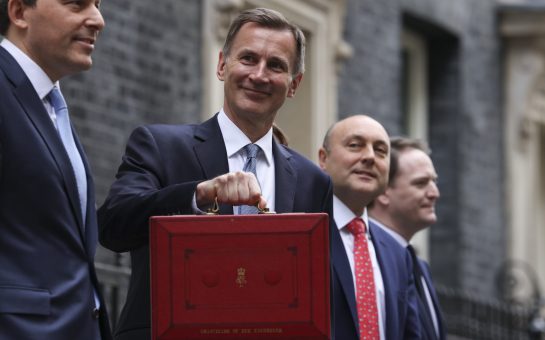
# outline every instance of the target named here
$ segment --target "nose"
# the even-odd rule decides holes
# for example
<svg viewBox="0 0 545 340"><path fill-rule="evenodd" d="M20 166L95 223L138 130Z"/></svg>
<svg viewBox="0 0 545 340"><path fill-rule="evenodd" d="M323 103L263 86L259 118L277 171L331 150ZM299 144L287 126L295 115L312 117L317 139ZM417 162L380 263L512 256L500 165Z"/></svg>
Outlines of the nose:
<svg viewBox="0 0 545 340"><path fill-rule="evenodd" d="M90 8L88 17L85 22L85 25L92 28L98 32L102 30L105 26L105 22L103 17L98 7L91 5Z"/></svg>
<svg viewBox="0 0 545 340"><path fill-rule="evenodd" d="M252 82L256 82L263 83L268 82L269 78L268 77L267 65L265 60L261 60L261 61L255 64L250 73L249 78Z"/></svg>
<svg viewBox="0 0 545 340"><path fill-rule="evenodd" d="M373 163L375 160L375 151L372 145L365 145L367 146L363 147L362 146L360 158L361 162L366 163Z"/></svg>
<svg viewBox="0 0 545 340"><path fill-rule="evenodd" d="M430 186L427 193L430 198L436 199L440 197L440 192L436 182L434 181L430 181Z"/></svg>

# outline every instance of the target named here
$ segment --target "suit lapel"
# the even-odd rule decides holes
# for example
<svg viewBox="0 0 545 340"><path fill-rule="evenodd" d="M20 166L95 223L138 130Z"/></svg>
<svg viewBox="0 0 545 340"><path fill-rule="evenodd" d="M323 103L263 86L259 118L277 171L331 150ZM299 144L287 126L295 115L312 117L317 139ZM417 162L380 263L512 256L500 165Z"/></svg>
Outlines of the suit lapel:
<svg viewBox="0 0 545 340"><path fill-rule="evenodd" d="M194 152L202 167L205 179L210 179L229 172L229 168L227 158L227 154L221 131L217 119L217 115L198 126L193 137L200 142L195 145ZM220 215L233 214L232 205L220 204Z"/></svg>
<svg viewBox="0 0 545 340"><path fill-rule="evenodd" d="M97 228L95 200L94 183L91 173L90 167L82 145L78 137L73 128L72 131L76 145L82 159L86 173L87 187L86 221L84 221L84 229L83 231L85 235L84 242L90 259L93 259L96 251L96 245L98 241L98 232Z"/></svg>
<svg viewBox="0 0 545 340"><path fill-rule="evenodd" d="M396 290L393 285L398 284L393 277L392 279L390 270L394 270L392 266L392 261L388 259L389 249L388 251L388 246L382 239L375 230L380 228L369 222L369 231L371 235L371 239L374 247L381 274L384 287L385 303L386 323L384 326L385 334L387 339L395 338L394 334L391 333L398 331L393 328L395 327L390 327L394 322L390 321L391 317L396 315L397 311L397 302L398 296L395 294Z"/></svg>
<svg viewBox="0 0 545 340"><path fill-rule="evenodd" d="M291 155L283 146L279 146L273 138L272 148L275 165L275 208L276 212L281 213L293 212L294 206L294 200L296 192L297 173L290 163Z"/></svg>
<svg viewBox="0 0 545 340"><path fill-rule="evenodd" d="M331 259L333 268L338 281L340 282L342 290L343 291L349 307L356 330L359 326L357 315L357 311L355 290L352 275L352 273L346 253L346 251L337 226L334 222L332 226L333 229L331 233L332 241L331 240L332 254Z"/></svg>
<svg viewBox="0 0 545 340"><path fill-rule="evenodd" d="M80 233L82 237L83 224L79 201L75 176L71 167L71 163L60 138L42 102L31 83L17 63L9 53L0 47L0 61L6 63L6 67L3 68L7 76L14 85L14 94L22 108L40 135L50 151L61 173L72 210L76 217Z"/></svg>
<svg viewBox="0 0 545 340"><path fill-rule="evenodd" d="M441 340L445 338L444 327L441 310L436 292L432 282L430 273L428 265L423 262L419 259L419 264L424 278L429 292L431 296L437 319L440 336Z"/></svg>

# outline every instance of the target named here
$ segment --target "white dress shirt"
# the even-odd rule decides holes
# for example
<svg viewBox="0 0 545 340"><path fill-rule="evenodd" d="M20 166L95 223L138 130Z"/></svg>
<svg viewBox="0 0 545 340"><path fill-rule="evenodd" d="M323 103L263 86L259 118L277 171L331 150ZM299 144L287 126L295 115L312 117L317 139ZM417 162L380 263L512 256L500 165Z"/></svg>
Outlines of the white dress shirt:
<svg viewBox="0 0 545 340"><path fill-rule="evenodd" d="M262 151L258 153L257 157L256 170L257 178L261 188L262 196L267 200L267 207L271 211L275 211L275 175L274 158L272 152L273 133L271 128L263 137L254 143L260 147ZM246 155L243 149L246 145L252 143L249 139L227 116L222 108L218 115L218 122L223 138L227 153L229 168L229 172L242 171L246 160ZM234 206L234 214L238 213L238 208Z"/></svg>
<svg viewBox="0 0 545 340"><path fill-rule="evenodd" d="M377 304L379 316L379 325L380 339L385 339L386 310L385 307L385 291L380 268L373 243L369 236L369 228L367 210L366 208L362 216L356 216L341 200L334 196L333 199L333 205L334 219L340 233L351 268L355 291L356 289L355 264L353 250L354 252L354 236L346 227L354 218L361 217L366 225L367 231L367 243L372 263L374 280L376 292Z"/></svg>
<svg viewBox="0 0 545 340"><path fill-rule="evenodd" d="M275 211L275 175L274 158L272 152L273 133L271 128L262 138L255 142L261 149L256 158L256 172L262 195L267 200L267 207L271 212ZM229 173L243 170L246 159L246 155L243 149L246 145L252 143L249 139L227 116L222 108L218 114L218 123L225 144L228 160ZM196 195L194 192L192 203L192 208L195 214L202 214L205 212L198 208L196 201ZM233 206L233 213L238 215L238 206Z"/></svg>
<svg viewBox="0 0 545 340"><path fill-rule="evenodd" d="M436 333L438 338L440 337L439 332L439 328L437 315L435 309L431 295L426 281L423 276L422 278L420 278L422 282L422 286L424 289L426 297L426 302L430 311L434 327ZM393 230L387 227L378 221L374 219L370 218L371 221L380 227L386 232L394 238L402 247L406 248L410 244L402 236ZM413 265L419 265L418 263Z"/></svg>
<svg viewBox="0 0 545 340"><path fill-rule="evenodd" d="M60 88L58 82L53 83L44 71L29 57L15 45L8 40L4 38L0 43L3 48L14 57L33 86L39 97L42 101L54 125L56 126L56 114L46 97L55 85Z"/></svg>

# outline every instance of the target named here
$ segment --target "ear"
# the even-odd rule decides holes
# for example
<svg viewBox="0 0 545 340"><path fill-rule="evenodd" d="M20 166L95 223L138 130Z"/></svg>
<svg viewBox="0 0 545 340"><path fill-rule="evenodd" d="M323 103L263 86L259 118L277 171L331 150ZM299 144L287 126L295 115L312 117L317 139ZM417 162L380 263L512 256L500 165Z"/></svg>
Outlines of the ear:
<svg viewBox="0 0 545 340"><path fill-rule="evenodd" d="M288 98L293 98L295 95L295 93L301 81L302 81L303 75L302 73L301 73L297 75L291 80L287 95Z"/></svg>
<svg viewBox="0 0 545 340"><path fill-rule="evenodd" d="M28 23L25 17L25 10L32 8L25 5L22 0L9 0L7 6L7 10L10 21L10 24L15 26L20 29L25 29L28 27Z"/></svg>
<svg viewBox="0 0 545 340"><path fill-rule="evenodd" d="M219 54L218 62L217 67L217 72L216 70L217 77L220 81L224 81L224 76L226 59L223 53L223 51L220 51Z"/></svg>
<svg viewBox="0 0 545 340"><path fill-rule="evenodd" d="M325 165L327 158L327 152L322 146L319 150L319 160L318 158L320 168L323 170L325 170Z"/></svg>
<svg viewBox="0 0 545 340"><path fill-rule="evenodd" d="M378 203L382 206L388 206L389 204L389 189L387 188L384 193L379 195L375 200L375 204Z"/></svg>

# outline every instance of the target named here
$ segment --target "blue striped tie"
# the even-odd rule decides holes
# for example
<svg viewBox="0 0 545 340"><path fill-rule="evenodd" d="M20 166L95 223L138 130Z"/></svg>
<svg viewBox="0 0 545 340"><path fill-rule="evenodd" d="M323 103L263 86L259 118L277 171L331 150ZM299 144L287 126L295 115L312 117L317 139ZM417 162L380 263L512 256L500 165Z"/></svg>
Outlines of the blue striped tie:
<svg viewBox="0 0 545 340"><path fill-rule="evenodd" d="M247 158L243 170L245 172L250 172L255 175L257 180L256 168L257 160L256 158L259 151L261 150L259 146L255 144L247 144L244 148L247 155ZM241 205L243 206L239 206L239 214L257 214L258 210L256 206Z"/></svg>
<svg viewBox="0 0 545 340"><path fill-rule="evenodd" d="M48 95L48 99L55 111L57 128L59 135L64 145L66 151L69 157L76 180L80 203L80 207L82 214L84 225L86 218L87 196L87 184L85 168L80 154L76 146L71 127L67 106L62 94L58 88L54 87Z"/></svg>

